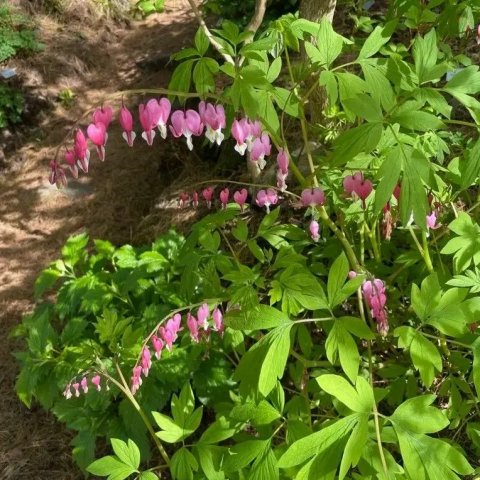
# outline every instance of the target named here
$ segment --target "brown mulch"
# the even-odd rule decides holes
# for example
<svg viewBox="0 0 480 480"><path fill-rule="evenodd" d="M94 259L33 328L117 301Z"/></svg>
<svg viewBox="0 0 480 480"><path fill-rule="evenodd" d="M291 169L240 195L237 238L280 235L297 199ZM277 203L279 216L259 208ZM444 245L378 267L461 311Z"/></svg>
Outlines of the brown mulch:
<svg viewBox="0 0 480 480"><path fill-rule="evenodd" d="M29 138L19 135L17 149L5 159L9 168L0 175L0 314L2 338L0 344L0 480L19 480L82 479L82 475L72 462L70 441L73 435L38 406L29 410L21 404L13 391L18 368L12 353L20 347L8 334L33 307L33 284L40 271L59 255L59 251L68 236L86 230L92 238L106 238L117 244L145 242L179 222L193 220L194 212L176 209L177 191L207 178L209 170L199 168L199 158L190 154L182 142L156 138L151 149L138 137L136 147L130 150L121 137L118 126L112 126L107 147L107 160L101 164L92 151L91 173L77 181L71 181L67 189L60 191L48 184L48 162L62 144L76 121L90 108L101 103L106 96L120 90L147 87L166 87L171 71L166 63L169 55L189 43L196 29L196 24L185 1L167 0L165 13L125 26L106 24L60 23L46 16L36 15L41 40L47 47L38 55L13 62L23 87L31 93L48 99L53 108L38 117L38 124ZM76 94L75 105L67 109L55 100L66 87Z"/></svg>

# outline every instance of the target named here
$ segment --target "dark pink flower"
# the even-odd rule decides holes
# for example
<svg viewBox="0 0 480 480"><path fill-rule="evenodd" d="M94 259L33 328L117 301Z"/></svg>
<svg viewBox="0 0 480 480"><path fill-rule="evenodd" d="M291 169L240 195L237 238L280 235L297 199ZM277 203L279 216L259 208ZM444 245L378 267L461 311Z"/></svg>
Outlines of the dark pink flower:
<svg viewBox="0 0 480 480"><path fill-rule="evenodd" d="M202 195L206 202L209 209L211 208L212 199L214 191L214 188L212 187L208 187L203 190Z"/></svg>
<svg viewBox="0 0 480 480"><path fill-rule="evenodd" d="M164 344L162 340L154 334L152 337L152 345L155 353L154 354L157 359L160 359L162 350L163 350Z"/></svg>
<svg viewBox="0 0 480 480"><path fill-rule="evenodd" d="M76 158L78 162L78 166L85 172L83 173L88 173L90 155L90 151L88 150L88 146L86 138L82 130L78 128L75 133L74 140L74 150Z"/></svg>
<svg viewBox="0 0 480 480"><path fill-rule="evenodd" d="M324 205L325 201L325 195L322 189L318 187L313 188L309 188L302 191L301 197L303 206L308 207L315 207L319 205Z"/></svg>
<svg viewBox="0 0 480 480"><path fill-rule="evenodd" d="M49 165L50 167L50 171L49 180L50 184L54 185L55 184L59 189L67 186L67 180L65 172L63 168L54 160L52 160Z"/></svg>
<svg viewBox="0 0 480 480"><path fill-rule="evenodd" d="M243 212L244 208L248 195L248 191L244 188L242 190L238 191L235 192L233 196L234 200L240 207L242 212Z"/></svg>
<svg viewBox="0 0 480 480"><path fill-rule="evenodd" d="M67 149L64 155L65 162L66 162L70 170L72 175L74 178L78 178L78 169L76 157L74 151Z"/></svg>
<svg viewBox="0 0 480 480"><path fill-rule="evenodd" d="M369 196L373 189L373 183L369 180L365 180L362 172L356 172L356 174L345 177L343 181L344 191L350 196L355 196L361 199L364 207L365 207L365 199Z"/></svg>
<svg viewBox="0 0 480 480"><path fill-rule="evenodd" d="M151 356L149 348L145 346L142 351L141 360L142 371L145 376L148 376L148 374L152 364L151 360Z"/></svg>
<svg viewBox="0 0 480 480"><path fill-rule="evenodd" d="M156 126L152 117L152 113L150 109L146 108L145 104L139 104L139 117L140 123L143 129L142 137L147 143L150 147L152 145L155 135L155 131L152 129Z"/></svg>
<svg viewBox="0 0 480 480"><path fill-rule="evenodd" d="M278 170L282 173L286 175L288 174L289 161L289 157L285 151L286 150L280 149L277 155L277 162Z"/></svg>
<svg viewBox="0 0 480 480"><path fill-rule="evenodd" d="M122 136L131 148L136 137L135 131L134 133L133 129L133 117L130 111L123 105L119 113L119 122L123 130Z"/></svg>
<svg viewBox="0 0 480 480"><path fill-rule="evenodd" d="M256 198L256 202L259 207L265 207L268 214L270 211L270 206L275 205L278 201L278 196L276 191L272 189L265 190L260 190L257 194Z"/></svg>
<svg viewBox="0 0 480 480"><path fill-rule="evenodd" d="M192 206L195 208L197 208L199 204L199 196L197 192L195 190L192 194Z"/></svg>
<svg viewBox="0 0 480 480"><path fill-rule="evenodd" d="M93 114L93 123L101 123L105 126L105 130L109 130L108 129L113 117L113 111L111 107L107 106L102 106L102 107L95 110Z"/></svg>
<svg viewBox="0 0 480 480"><path fill-rule="evenodd" d="M107 141L108 135L107 135L105 127L103 123L97 123L93 124L90 124L87 129L87 134L89 138L96 147L97 152L100 160L103 161L105 160L105 145Z"/></svg>
<svg viewBox="0 0 480 480"><path fill-rule="evenodd" d="M186 192L182 192L179 197L178 202L178 207L181 208L188 206L190 198L188 193Z"/></svg>
<svg viewBox="0 0 480 480"><path fill-rule="evenodd" d="M197 319L190 313L188 313L187 316L187 322L186 320L188 330L189 330L192 341L193 341L197 343L199 342L199 332Z"/></svg>
<svg viewBox="0 0 480 480"><path fill-rule="evenodd" d="M131 391L134 396L136 392L137 392L142 383L142 377L141 379L142 370L142 366L138 366L134 367L132 374L131 383Z"/></svg>
<svg viewBox="0 0 480 480"><path fill-rule="evenodd" d="M79 389L80 385L77 381L77 383L73 383L72 386L74 389L74 393L76 398L77 396L77 399L80 395L80 393Z"/></svg>
<svg viewBox="0 0 480 480"><path fill-rule="evenodd" d="M228 188L224 188L220 193L219 195L222 206L222 208L224 208L225 209L229 199L229 190Z"/></svg>

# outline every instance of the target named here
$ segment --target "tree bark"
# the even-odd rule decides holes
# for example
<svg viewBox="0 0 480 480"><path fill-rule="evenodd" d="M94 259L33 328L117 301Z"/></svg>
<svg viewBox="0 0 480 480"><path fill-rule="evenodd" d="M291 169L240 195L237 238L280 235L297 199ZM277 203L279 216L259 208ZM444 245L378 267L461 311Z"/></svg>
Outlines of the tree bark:
<svg viewBox="0 0 480 480"><path fill-rule="evenodd" d="M331 22L332 22L336 6L336 0L302 0L300 4L300 17L304 18L311 21L316 22L320 21L324 16Z"/></svg>

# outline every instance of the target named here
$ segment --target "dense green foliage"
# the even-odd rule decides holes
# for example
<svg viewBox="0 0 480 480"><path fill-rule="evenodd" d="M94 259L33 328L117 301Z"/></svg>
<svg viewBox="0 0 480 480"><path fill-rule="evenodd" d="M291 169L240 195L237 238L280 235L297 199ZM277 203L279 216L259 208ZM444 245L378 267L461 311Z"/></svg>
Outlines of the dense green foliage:
<svg viewBox="0 0 480 480"><path fill-rule="evenodd" d="M463 1L450 11L450 2L435 2L436 7L411 1L395 2L385 18L377 18L368 38L341 36L325 19L318 24L288 14L271 23L254 41L234 23L226 21L212 33L220 54L214 54L203 30L198 31L193 46L174 55L179 63L171 78L170 89L179 93L194 90L203 98L213 97L226 106L229 126L241 110L250 118L260 120L276 146L290 152L289 186L269 213L233 204L199 219L185 239L171 232L148 248L116 247L99 240L91 247L85 234L72 238L63 249L62 258L44 271L36 283L37 308L16 331L27 340L27 350L17 355L23 366L16 385L19 396L28 406L34 398L79 433L74 441L76 459L85 467L93 459L96 436L107 435L115 452L88 465L88 472L106 477L152 479L166 467L174 479L440 480L466 478L479 472L480 434L480 343L477 323L480 312L480 227L478 223L480 162L480 71L460 43L474 40L466 27L475 25L476 4ZM136 394L126 381L142 359L146 342L174 313L195 314L202 303L224 311L225 332L210 331L197 343L184 324L174 349L162 353ZM66 400L60 395L71 379L95 373L110 383L110 391L93 391ZM361 200L347 191L345 180L354 173L373 187ZM326 200L313 204L300 202L299 193L311 193L311 187L324 189ZM392 16L393 10L410 19L411 38L404 42L405 26ZM384 315L383 324L365 286L386 288L373 294ZM319 235L305 233L311 220L324 224ZM273 183L271 170L254 178L263 185ZM250 184L252 198L257 194L255 185ZM446 43L454 35L459 44Z"/></svg>
<svg viewBox="0 0 480 480"><path fill-rule="evenodd" d="M20 122L24 104L23 95L17 90L13 88L1 85L0 86L0 128L3 128L11 124L15 124Z"/></svg>
<svg viewBox="0 0 480 480"><path fill-rule="evenodd" d="M30 18L16 12L5 0L0 0L0 63L16 55L26 53L31 53L40 50L43 46L37 39L34 27Z"/></svg>

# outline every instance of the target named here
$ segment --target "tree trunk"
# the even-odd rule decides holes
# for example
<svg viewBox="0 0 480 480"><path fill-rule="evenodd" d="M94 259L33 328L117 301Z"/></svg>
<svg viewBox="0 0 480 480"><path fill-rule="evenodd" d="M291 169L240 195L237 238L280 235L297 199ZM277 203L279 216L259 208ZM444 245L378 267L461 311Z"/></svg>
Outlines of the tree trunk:
<svg viewBox="0 0 480 480"><path fill-rule="evenodd" d="M300 4L300 17L304 18L311 21L316 22L320 21L325 15L329 21L332 22L336 6L336 0L302 0Z"/></svg>
<svg viewBox="0 0 480 480"><path fill-rule="evenodd" d="M337 0L301 0L299 12L301 17L314 22L319 22L324 16L331 22L333 21ZM309 97L308 110L310 116L310 120L314 123L322 123L323 117L323 113L326 107L327 100L324 88L318 86ZM318 81L318 77L313 78L309 78L306 80L307 90L314 84L313 83ZM307 59L304 50L302 54L305 60Z"/></svg>

